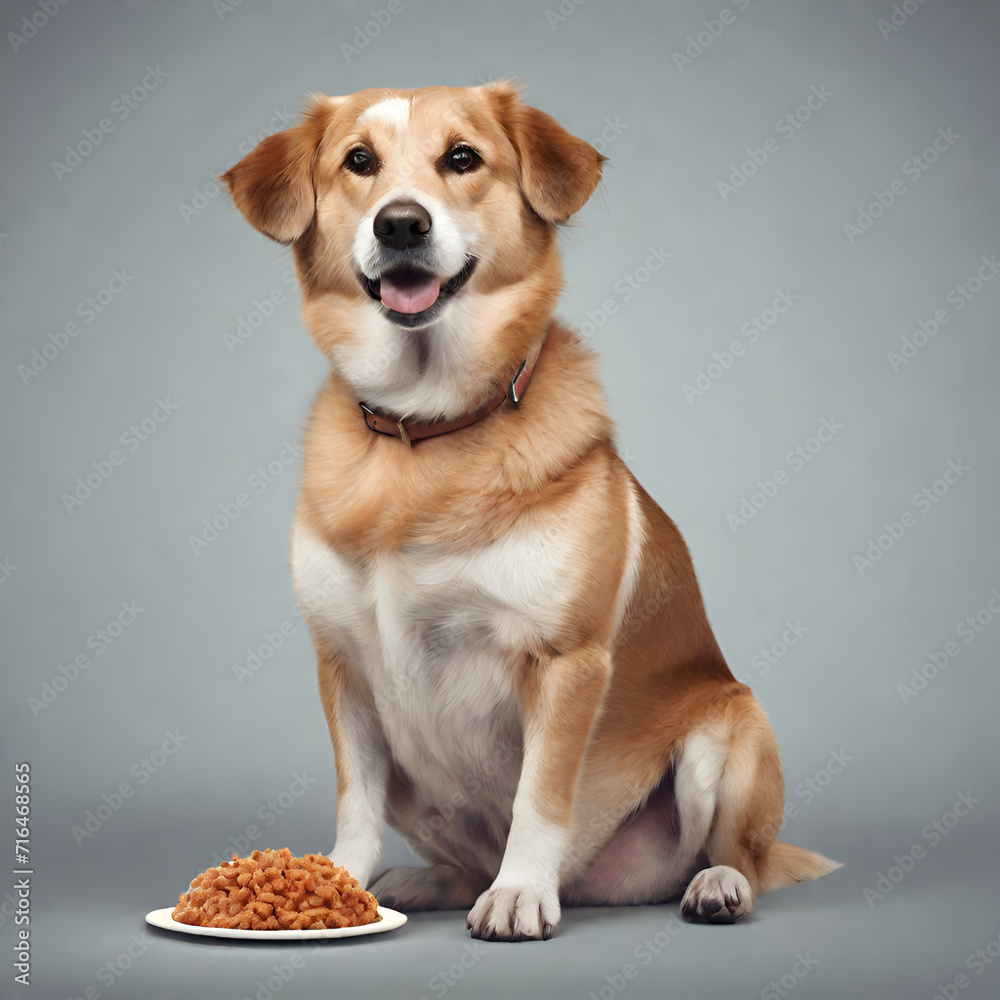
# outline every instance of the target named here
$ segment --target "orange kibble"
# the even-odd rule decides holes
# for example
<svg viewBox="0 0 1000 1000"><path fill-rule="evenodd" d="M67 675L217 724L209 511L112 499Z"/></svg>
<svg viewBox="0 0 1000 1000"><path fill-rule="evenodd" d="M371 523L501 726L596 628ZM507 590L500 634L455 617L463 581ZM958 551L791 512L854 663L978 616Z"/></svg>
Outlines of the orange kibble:
<svg viewBox="0 0 1000 1000"><path fill-rule="evenodd" d="M191 883L190 891L179 896L172 919L189 925L235 928L247 930L316 929L364 925L380 919L376 900L342 867L333 865L327 856L310 854L297 858L285 847L279 850L253 851L249 857L233 859L198 875Z"/></svg>

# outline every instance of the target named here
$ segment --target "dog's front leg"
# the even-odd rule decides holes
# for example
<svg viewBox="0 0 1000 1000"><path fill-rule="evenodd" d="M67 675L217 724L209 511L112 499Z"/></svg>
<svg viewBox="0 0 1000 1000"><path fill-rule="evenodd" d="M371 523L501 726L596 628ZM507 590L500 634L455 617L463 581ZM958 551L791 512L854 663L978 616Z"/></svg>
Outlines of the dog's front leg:
<svg viewBox="0 0 1000 1000"><path fill-rule="evenodd" d="M381 857L389 770L389 754L375 706L354 678L342 656L317 641L319 689L334 749L337 777L336 843L330 855L335 864L344 867L365 887Z"/></svg>
<svg viewBox="0 0 1000 1000"><path fill-rule="evenodd" d="M512 823L500 869L491 887L481 895L470 912L467 923L474 937L493 940L549 939L560 921L560 881L565 861L570 856L574 797L584 752L610 676L610 655L606 649L589 646L538 664L522 684L521 696L524 725L523 765L513 805Z"/></svg>

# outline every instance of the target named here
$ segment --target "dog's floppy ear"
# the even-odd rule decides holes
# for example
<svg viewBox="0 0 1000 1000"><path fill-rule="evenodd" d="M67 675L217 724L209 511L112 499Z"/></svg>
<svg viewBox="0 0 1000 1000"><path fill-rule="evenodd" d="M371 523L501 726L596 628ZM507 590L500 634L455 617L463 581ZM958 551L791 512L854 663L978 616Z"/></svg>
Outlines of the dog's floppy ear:
<svg viewBox="0 0 1000 1000"><path fill-rule="evenodd" d="M602 166L606 159L588 143L570 134L548 114L521 102L516 86L506 80L487 87L497 104L498 118L519 157L522 191L529 204L542 219L551 222L563 222L580 209L591 197L601 177Z"/></svg>
<svg viewBox="0 0 1000 1000"><path fill-rule="evenodd" d="M313 165L320 143L340 99L316 96L306 109L300 122L289 129L268 135L245 157L222 175L221 180L228 184L234 203L255 228L280 243L290 244L308 229L315 212L315 191L313 181Z"/></svg>

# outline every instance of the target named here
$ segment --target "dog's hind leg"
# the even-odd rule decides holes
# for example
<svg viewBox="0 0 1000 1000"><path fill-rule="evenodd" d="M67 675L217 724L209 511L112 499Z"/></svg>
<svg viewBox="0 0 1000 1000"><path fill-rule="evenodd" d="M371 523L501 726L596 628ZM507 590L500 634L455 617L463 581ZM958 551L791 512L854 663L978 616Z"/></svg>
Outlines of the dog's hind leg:
<svg viewBox="0 0 1000 1000"><path fill-rule="evenodd" d="M838 868L839 864L813 852L774 841L783 821L784 789L775 737L759 705L747 691L728 702L717 719L696 728L685 741L678 760L676 786L682 844L691 848L698 839L704 837L700 850L710 864L694 876L682 897L681 910L686 919L728 923L752 912L758 892L818 877Z"/></svg>
<svg viewBox="0 0 1000 1000"><path fill-rule="evenodd" d="M681 911L686 919L728 923L751 912L761 885L761 873L783 817L783 785L776 743L767 720L757 703L748 695L730 701L719 718L696 729L685 740L677 761L676 786L682 853L698 852L707 858L709 866L695 874L682 898Z"/></svg>
<svg viewBox="0 0 1000 1000"><path fill-rule="evenodd" d="M472 906L485 885L473 885L466 873L457 866L439 864L426 867L397 867L386 869L373 880L368 889L382 905L405 912L446 909L466 909Z"/></svg>

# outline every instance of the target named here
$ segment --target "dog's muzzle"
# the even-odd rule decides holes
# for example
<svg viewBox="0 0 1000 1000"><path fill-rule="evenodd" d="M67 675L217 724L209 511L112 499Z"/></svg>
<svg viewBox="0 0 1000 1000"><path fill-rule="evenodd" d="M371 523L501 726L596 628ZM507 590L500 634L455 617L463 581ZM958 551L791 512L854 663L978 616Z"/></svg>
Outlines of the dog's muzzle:
<svg viewBox="0 0 1000 1000"><path fill-rule="evenodd" d="M459 272L444 282L435 274L415 263L407 261L391 264L376 278L360 274L361 283L369 296L383 305L387 318L398 325L406 327L421 326L433 320L445 302L462 288L474 272L478 259L471 255L467 255L465 264Z"/></svg>

